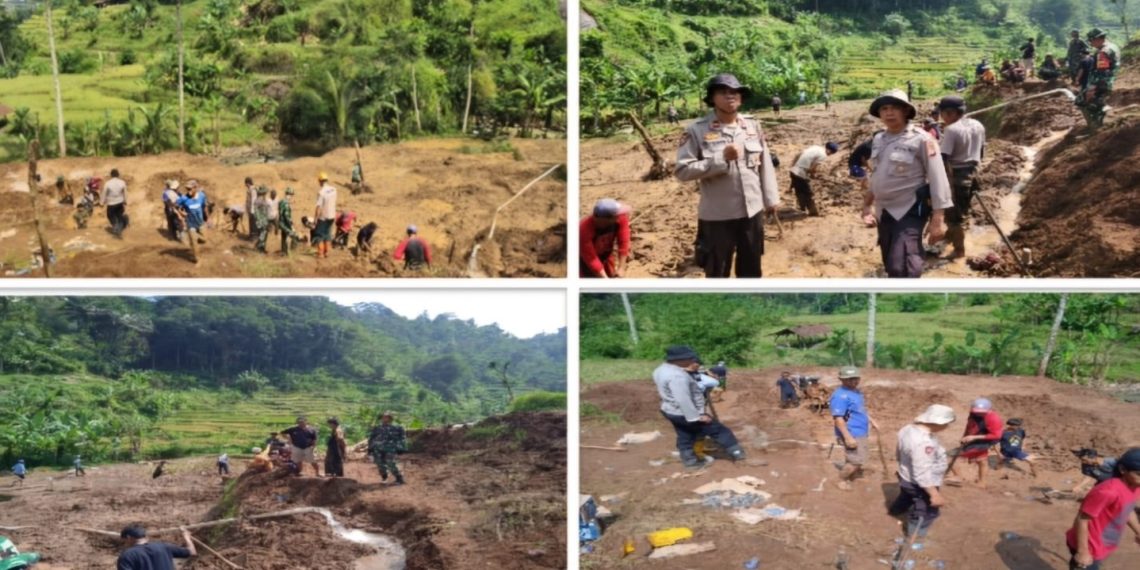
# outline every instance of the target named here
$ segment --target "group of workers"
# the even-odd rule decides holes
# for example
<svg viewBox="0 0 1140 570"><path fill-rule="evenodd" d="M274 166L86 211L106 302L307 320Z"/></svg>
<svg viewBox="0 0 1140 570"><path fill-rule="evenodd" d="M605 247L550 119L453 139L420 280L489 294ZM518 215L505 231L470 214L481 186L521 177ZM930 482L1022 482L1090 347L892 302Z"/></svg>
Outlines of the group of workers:
<svg viewBox="0 0 1140 570"><path fill-rule="evenodd" d="M984 156L985 128L968 116L966 101L956 94L942 98L933 117L925 118L924 127L912 123L919 115L906 91L890 89L872 102L868 112L882 122L882 129L851 152L850 173L864 193L863 223L876 228L883 269L887 277L921 277L927 251L922 238L933 248L945 239L953 248L950 259L965 257L965 231L973 197L980 189L976 173ZM699 193L695 258L707 277L762 277L761 258L764 252L764 217L778 215L780 199L772 150L757 118L741 113L741 105L753 92L730 74L719 74L708 81L704 100L711 112L685 126L673 171L678 181L697 182ZM593 212L580 221L580 277L621 277L630 256L629 208L609 197L596 202ZM1087 44L1074 32L1066 63L1079 93L1075 99L1091 130L1101 127L1119 61L1119 50L1101 29L1089 31ZM809 182L827 156L839 151L838 143L830 142L801 151L790 174L798 207L812 217L820 214ZM1023 48L1022 66L1035 75L1036 44L1030 40ZM1053 77L1056 61L1048 56L1040 74L1044 78ZM993 74L986 61L978 67L978 80Z"/></svg>
<svg viewBox="0 0 1140 570"><path fill-rule="evenodd" d="M902 520L904 533L911 538L924 537L948 501L941 489L944 484L961 484L954 466L960 457L977 467L977 484L984 489L992 449L996 449L1000 463L1007 466L1018 460L1026 463L1034 477L1036 457L1024 450L1026 433L1024 421L1016 417L1003 422L987 397L973 400L958 448L948 452L936 437L958 419L952 407L934 403L898 432L896 454L899 491L887 511ZM1071 554L1070 569L1098 570L1101 564L1121 544L1126 527L1131 530L1140 544L1140 523L1136 511L1140 497L1140 448L1130 449L1116 459L1102 460L1094 449L1076 449L1086 480L1072 490L1075 494L1092 484L1065 539ZM731 429L721 423L707 400L709 386L705 384L697 351L687 346L666 347L664 362L652 372L660 400L660 411L676 432L676 445L682 464L691 470L707 466L693 449L702 438L713 439L734 462L745 458L745 453ZM833 421L836 443L845 453L837 487L847 491L862 474L869 455L869 436L881 428L871 416L860 384L861 374L855 366L844 366L837 373L841 385L830 395L828 408ZM792 399L795 390L790 372L784 372L778 382L782 408ZM799 380L810 384L810 376Z"/></svg>
<svg viewBox="0 0 1140 570"><path fill-rule="evenodd" d="M318 463L316 450L319 439L319 430L309 423L305 415L296 418L296 424L279 432L270 433L264 448L253 448L261 459L256 466L260 471L276 467L285 469L298 476L302 476L306 465L312 466L314 476L321 477L321 467ZM403 427L393 422L394 412L387 411L381 414L379 423L370 432L367 444L367 452L377 467L383 481L387 481L390 474L395 477L395 484L403 485L405 480L397 462L397 456L407 451L406 433ZM324 458L324 477L345 477L344 465L348 458L348 449L343 428L338 417L330 417L327 422L330 431L326 443L326 452Z"/></svg>

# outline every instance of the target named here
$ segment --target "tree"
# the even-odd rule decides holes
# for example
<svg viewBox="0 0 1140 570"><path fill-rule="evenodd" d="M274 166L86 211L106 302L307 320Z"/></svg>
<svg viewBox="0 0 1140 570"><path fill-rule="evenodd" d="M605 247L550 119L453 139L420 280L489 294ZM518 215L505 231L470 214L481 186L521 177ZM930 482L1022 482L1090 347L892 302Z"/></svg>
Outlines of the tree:
<svg viewBox="0 0 1140 570"><path fill-rule="evenodd" d="M136 107L143 118L144 124L139 134L141 138L139 147L142 153L161 154L169 145L170 133L167 129L167 120L171 112L170 108L166 107L164 103L159 103L153 110L149 111L144 107L140 106Z"/></svg>
<svg viewBox="0 0 1140 570"><path fill-rule="evenodd" d="M897 43L898 39L910 31L912 26L910 21L900 13L894 12L884 17L883 29L891 38L893 42Z"/></svg>
<svg viewBox="0 0 1140 570"><path fill-rule="evenodd" d="M1054 350L1056 346L1057 337L1063 321L1068 298L1068 293L1062 293L1059 302L1054 320L1041 362L1036 373L1038 377L1044 377Z"/></svg>
<svg viewBox="0 0 1140 570"><path fill-rule="evenodd" d="M1129 25L1127 4L1127 0L1111 0L1118 12L1121 24L1124 28L1124 35L1126 39L1131 37L1129 29Z"/></svg>
<svg viewBox="0 0 1140 570"><path fill-rule="evenodd" d="M510 406L514 399L512 386L508 376L508 369L511 365L511 361L505 361L500 364L494 361L491 361L488 366L490 370L498 375L500 380L508 395L507 405Z"/></svg>
<svg viewBox="0 0 1140 570"><path fill-rule="evenodd" d="M179 145L180 151L185 152L186 148L185 139L185 103L184 96L185 92L184 85L184 44L182 10L182 0L178 0L176 8L178 53L178 67L179 127Z"/></svg>
<svg viewBox="0 0 1140 570"><path fill-rule="evenodd" d="M875 291L868 294L868 326L866 352L865 363L865 367L870 368L875 365L874 355L875 349L876 316L877 302L877 297Z"/></svg>
<svg viewBox="0 0 1140 570"><path fill-rule="evenodd" d="M61 86L59 76L59 66L56 49L52 21L52 1L45 4L46 10L46 19L55 94L57 117L59 156L62 158L66 157L66 146L65 127Z"/></svg>

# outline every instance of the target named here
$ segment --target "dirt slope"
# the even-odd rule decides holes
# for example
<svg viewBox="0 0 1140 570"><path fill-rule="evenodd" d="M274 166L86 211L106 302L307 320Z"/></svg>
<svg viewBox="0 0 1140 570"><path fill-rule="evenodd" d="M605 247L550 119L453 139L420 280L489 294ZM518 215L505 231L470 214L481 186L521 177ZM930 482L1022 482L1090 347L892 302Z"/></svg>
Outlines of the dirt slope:
<svg viewBox="0 0 1140 570"><path fill-rule="evenodd" d="M1057 95L1014 105L989 118L989 142L982 170L983 200L1007 234L1021 225L1014 244L1016 249L1030 248L1035 276L1133 276L1140 266L1136 245L1140 242L1135 174L1140 142L1132 121L1106 130L1091 139L1078 138L1075 132L1054 143L1058 134L1084 124L1079 112L1065 97ZM864 227L859 218L861 198L855 182L847 176L846 161L851 149L879 127L866 113L870 101L850 101L833 105L830 112L816 106L787 111L777 120L769 110L756 112L782 164L777 173L781 191L783 232L769 222L763 268L766 277L881 277L875 230ZM633 252L628 277L700 277L704 273L692 263L698 197L695 184L684 184L675 180L643 181L650 162L638 139L621 136L603 140L585 140L582 145L581 212L587 212L600 197L615 197L633 207ZM969 268L965 260L948 261L937 257L943 251L930 251L925 275L933 277L1017 276L1016 265L981 209L975 205L966 243L969 256L980 256L992 250L1005 258L1002 266L983 272ZM822 175L812 182L822 215L811 219L796 211L788 171L803 148L829 140L841 143L841 150L825 162ZM974 97L999 101L1054 89L1060 86L1033 80L1020 87L1004 86L979 90ZM1135 95L1127 68L1111 103L1121 109L1110 122L1113 126L1133 111L1121 108L1140 101L1140 89ZM672 161L683 130L679 127L653 141L656 147ZM1040 171L1020 196L1018 185L1035 173L1027 152L1041 152ZM921 111L932 109L935 99L916 102Z"/></svg>
<svg viewBox="0 0 1140 570"><path fill-rule="evenodd" d="M628 446L628 453L582 449L580 491L597 497L625 493L619 500L604 503L617 517L592 554L584 555L582 568L736 569L755 556L766 570L833 568L838 549L845 549L851 570L887 568L877 561L891 557L900 532L896 521L885 514L885 506L897 491L894 460L896 432L932 402L952 405L960 419L940 437L948 449L961 434L970 400L980 396L990 397L1003 418L1020 417L1025 421L1027 451L1041 456L1036 480L1020 469L991 470L988 490L973 486L943 488L949 502L916 557L916 569L931 568L934 561L943 560L947 569L1042 570L1067 568L1064 535L1078 507L1074 501L1038 502L1035 487L1071 488L1080 477L1068 448L1092 444L1109 454L1140 444L1140 407L1114 400L1087 389L1024 377L967 377L883 370L863 371L869 411L883 429L882 444L890 475L883 478L876 439L872 437L868 473L850 492L836 489L838 450L828 459L829 448L834 439L830 419L803 408L780 410L774 383L780 369L731 372L725 400L715 404L721 420L734 430L751 456L743 465L721 459L689 478L673 455L673 431L657 411L658 399L650 380L599 385L585 390L581 398L616 416L582 421L582 444L610 446L626 432L661 431L662 437L650 443ZM771 502L804 512L802 521L766 521L753 526L733 520L726 510L682 503L700 485L746 474L765 480L760 489L773 494ZM715 542L715 552L650 563L645 533L675 526L691 527L695 536L689 542ZM1133 568L1140 564L1140 550L1129 541L1111 559L1110 568ZM821 376L825 384L838 385L834 369L804 369L795 371ZM627 536L636 539L637 553L622 560L620 547ZM1002 539L1002 532L1016 532L1018 539Z"/></svg>
<svg viewBox="0 0 1140 570"><path fill-rule="evenodd" d="M355 151L341 148L318 158L305 158L279 163L227 166L210 157L177 154L124 158L74 158L40 161L44 183L53 184L57 175L68 177L77 192L83 178L95 174L105 179L111 168L118 168L129 187L128 201L131 226L120 241L109 234L103 209L98 207L87 229L76 231L71 208L55 204L49 206L48 239L59 260L54 273L70 277L345 277L405 276L401 266L390 258L407 225L414 223L433 248L434 270L427 275L443 277L467 276L467 259L474 245L485 238L495 209L548 168L566 161L566 142L561 140L512 140L519 152L518 160L511 153L463 154L462 147L480 147L479 140L431 139L362 149L364 176L375 193L353 196L347 188ZM286 186L295 188L294 223L299 229L301 216L312 216L318 187L316 175L326 170L339 190L338 206L358 213L356 229L372 221L380 224L372 245L378 259L371 264L342 249L319 262L307 249L287 260L278 256L280 238L270 237L268 257L256 252L251 241L222 229L222 206L244 203L243 180L248 176L283 193ZM565 274L565 178L556 174L541 181L501 212L493 242L484 245L479 257L479 271L491 276L561 276ZM200 265L190 263L188 246L166 239L160 198L165 178L198 179L218 207ZM26 266L35 248L26 164L0 164L0 229L0 260L7 270Z"/></svg>
<svg viewBox="0 0 1140 570"><path fill-rule="evenodd" d="M402 456L402 467L409 484L399 487L382 483L373 465L360 456L346 465L346 479L295 478L276 473L242 475L231 481L228 493L213 471L213 459L188 459L167 464L168 475L151 484L151 465L113 465L91 469L85 479L38 471L29 476L27 491L3 491L11 496L0 514L0 526L38 526L8 533L21 549L43 553L46 570L111 568L119 550L114 540L72 530L75 525L117 531L129 523L141 523L152 529L237 515L249 515L306 506L326 507L346 526L387 535L406 548L408 570L432 570L474 568L530 569L565 568L565 442L566 419L564 414L531 413L492 418L484 426L504 425L496 437L470 438L466 429L426 432L414 440L412 452ZM195 535L232 560L250 570L355 569L354 563L371 552L369 548L336 538L320 515L308 514L268 521L245 521L213 531L201 530ZM212 555L205 553L182 567L200 569L223 567ZM243 472L245 461L235 461L235 476ZM57 478L52 489L46 488L49 475Z"/></svg>

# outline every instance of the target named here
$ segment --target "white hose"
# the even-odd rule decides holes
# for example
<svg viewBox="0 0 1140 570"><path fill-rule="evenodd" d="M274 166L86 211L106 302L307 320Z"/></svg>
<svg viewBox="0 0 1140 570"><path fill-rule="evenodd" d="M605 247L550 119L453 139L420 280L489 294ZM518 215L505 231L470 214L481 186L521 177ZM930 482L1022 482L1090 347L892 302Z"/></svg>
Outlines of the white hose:
<svg viewBox="0 0 1140 570"><path fill-rule="evenodd" d="M1015 103L1022 102L1054 94L1061 93L1065 94L1070 101L1075 101L1077 97L1072 91L1066 88L1060 88L1029 96L1021 97L1000 103L1000 104L967 113L963 116L968 117L983 113Z"/></svg>
<svg viewBox="0 0 1140 570"><path fill-rule="evenodd" d="M549 175L562 166L562 164L557 164L530 182L505 202L498 207L493 214L491 227L484 241L488 241L492 239L497 223L497 217L500 211L538 182ZM476 276L478 271L477 258L477 254L481 247L481 243L477 243L473 248L469 261L468 268L469 276Z"/></svg>

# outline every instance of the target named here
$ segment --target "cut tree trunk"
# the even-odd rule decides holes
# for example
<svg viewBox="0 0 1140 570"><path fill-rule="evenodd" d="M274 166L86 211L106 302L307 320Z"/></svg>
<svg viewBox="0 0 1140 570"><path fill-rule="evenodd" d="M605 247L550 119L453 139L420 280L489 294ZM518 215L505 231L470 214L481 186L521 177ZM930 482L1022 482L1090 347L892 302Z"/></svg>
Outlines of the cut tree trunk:
<svg viewBox="0 0 1140 570"><path fill-rule="evenodd" d="M634 127L641 137L645 148L654 163L645 178L647 180L660 180L668 177L671 173L667 162L655 148L647 132L635 114L631 112L628 115Z"/></svg>
<svg viewBox="0 0 1140 570"><path fill-rule="evenodd" d="M184 52L183 29L183 22L181 12L182 1L179 0L176 7L177 30L178 42L178 67L179 123L179 143L180 151L185 152L186 148L185 143L185 112L184 89Z"/></svg>
<svg viewBox="0 0 1140 570"><path fill-rule="evenodd" d="M417 85L415 64L413 64L411 73L412 85L412 99L417 129L417 132L422 132L421 117L418 102L418 90Z"/></svg>
<svg viewBox="0 0 1140 570"><path fill-rule="evenodd" d="M865 363L865 367L869 368L874 366L874 350L875 338L877 299L875 292L869 293L868 308L868 326L867 341Z"/></svg>
<svg viewBox="0 0 1140 570"><path fill-rule="evenodd" d="M34 140L29 144L28 157L29 164L28 171L29 192L32 202L35 228L40 246L41 258L45 277L51 278L51 261L50 249L44 233L44 226L41 213L39 196L40 192L39 185L36 180L39 145L39 140Z"/></svg>

